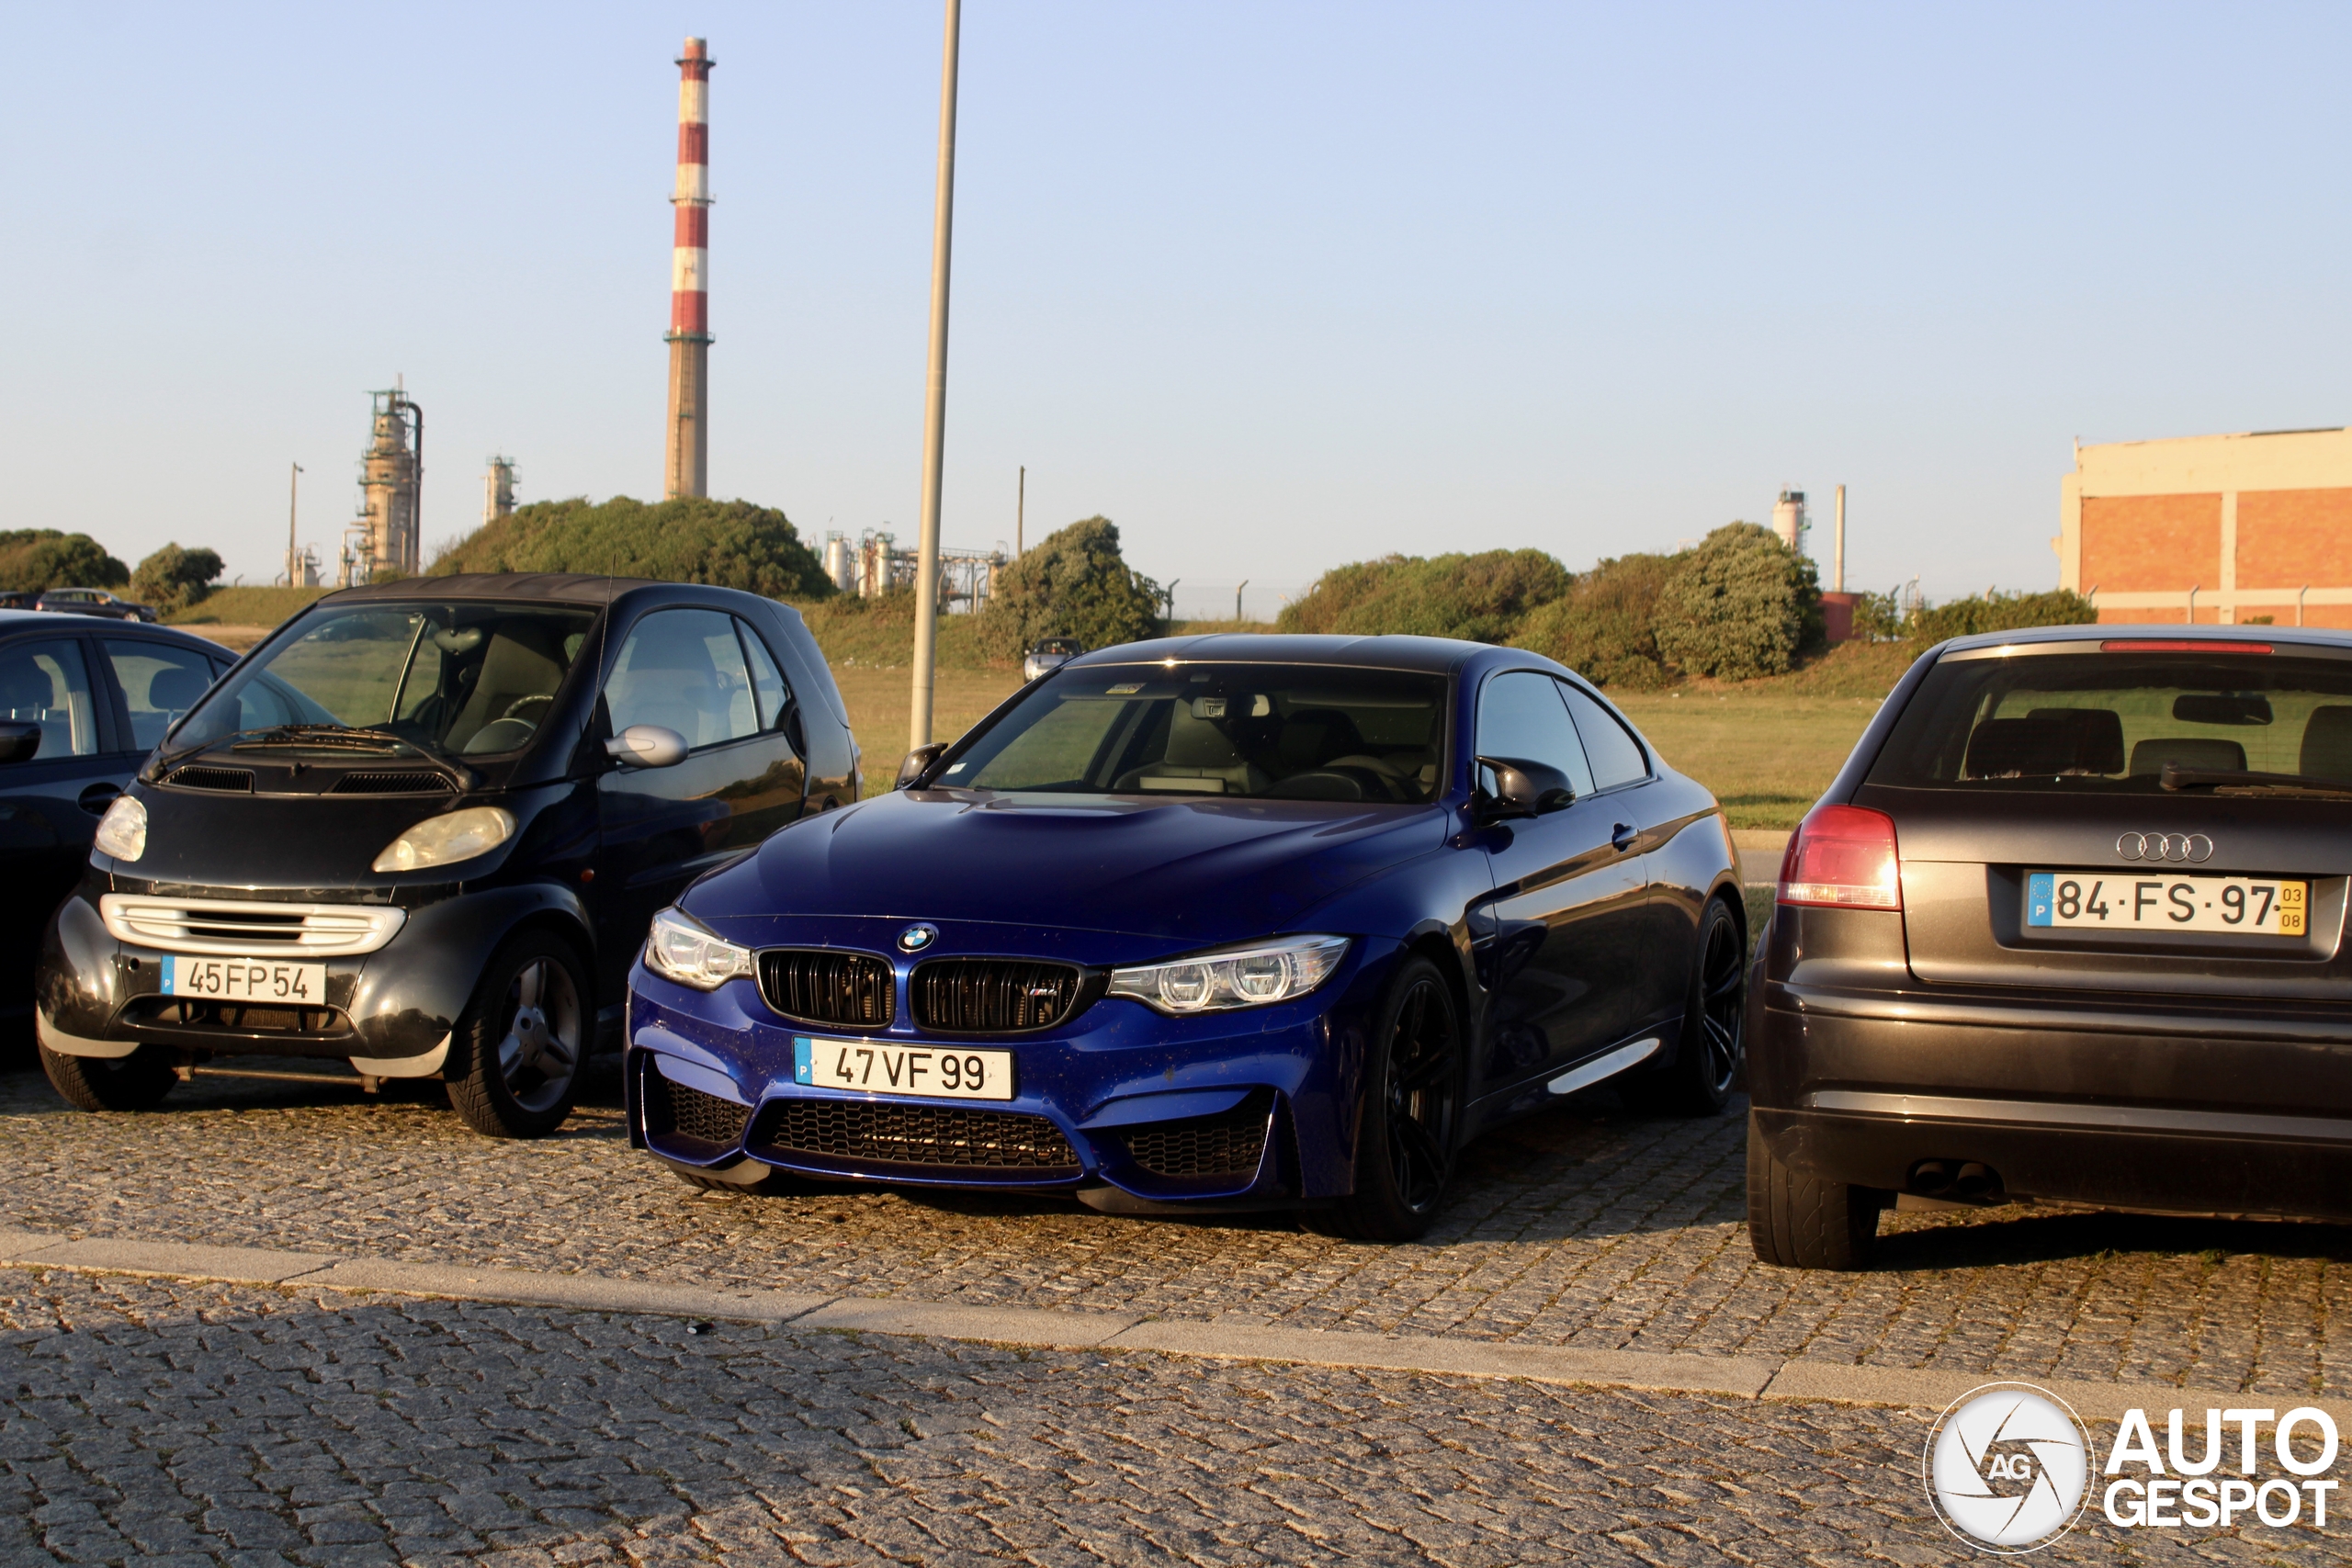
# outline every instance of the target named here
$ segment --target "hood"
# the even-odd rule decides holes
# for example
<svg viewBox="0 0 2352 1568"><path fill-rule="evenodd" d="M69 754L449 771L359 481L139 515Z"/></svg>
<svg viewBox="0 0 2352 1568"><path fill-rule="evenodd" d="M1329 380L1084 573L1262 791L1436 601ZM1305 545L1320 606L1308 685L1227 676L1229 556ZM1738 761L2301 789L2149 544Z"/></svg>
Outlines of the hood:
<svg viewBox="0 0 2352 1568"><path fill-rule="evenodd" d="M1209 945L1282 931L1336 893L1374 874L1442 847L1448 818L1440 807L1340 808L1322 803L1195 799L1161 801L927 791L894 793L805 821L770 837L756 855L695 887L684 906L703 919L787 915L995 922L1029 927L1121 931Z"/></svg>

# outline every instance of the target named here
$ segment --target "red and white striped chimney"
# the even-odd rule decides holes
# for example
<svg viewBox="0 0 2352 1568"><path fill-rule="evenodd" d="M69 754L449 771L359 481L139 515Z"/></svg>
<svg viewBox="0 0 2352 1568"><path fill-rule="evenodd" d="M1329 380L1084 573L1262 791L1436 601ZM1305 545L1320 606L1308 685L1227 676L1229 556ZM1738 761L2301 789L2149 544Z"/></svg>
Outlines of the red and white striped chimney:
<svg viewBox="0 0 2352 1568"><path fill-rule="evenodd" d="M707 368L708 142L707 86L711 65L704 39L687 38L678 64L681 70L677 177L673 197L674 225L670 381L665 489L667 498L705 496L707 480Z"/></svg>

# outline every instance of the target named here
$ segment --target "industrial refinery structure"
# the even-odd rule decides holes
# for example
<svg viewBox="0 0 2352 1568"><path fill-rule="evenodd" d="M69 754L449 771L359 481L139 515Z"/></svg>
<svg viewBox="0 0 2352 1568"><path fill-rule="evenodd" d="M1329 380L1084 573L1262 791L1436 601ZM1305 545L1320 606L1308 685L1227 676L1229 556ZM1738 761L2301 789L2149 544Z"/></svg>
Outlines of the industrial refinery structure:
<svg viewBox="0 0 2352 1568"><path fill-rule="evenodd" d="M673 198L673 250L668 410L663 498L704 497L707 492L707 356L709 343L707 307L708 213L708 78L713 64L702 38L687 38L678 65L681 71L677 172Z"/></svg>
<svg viewBox="0 0 2352 1568"><path fill-rule="evenodd" d="M345 526L340 563L340 580L345 587L383 575L413 575L421 568L421 484L423 469L424 418L420 406L405 393L403 381L396 378L395 389L372 392L371 437L362 457L362 506L360 514Z"/></svg>

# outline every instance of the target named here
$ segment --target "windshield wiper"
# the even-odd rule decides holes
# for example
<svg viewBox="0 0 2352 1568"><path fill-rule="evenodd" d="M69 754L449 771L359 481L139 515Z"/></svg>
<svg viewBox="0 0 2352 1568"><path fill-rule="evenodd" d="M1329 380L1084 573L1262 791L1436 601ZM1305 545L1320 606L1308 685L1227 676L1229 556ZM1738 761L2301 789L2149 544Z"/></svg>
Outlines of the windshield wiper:
<svg viewBox="0 0 2352 1568"><path fill-rule="evenodd" d="M257 750L289 744L368 751L379 755L404 749L423 754L423 749L404 738L381 730L311 723L277 725L239 733L231 739L231 750Z"/></svg>
<svg viewBox="0 0 2352 1568"><path fill-rule="evenodd" d="M2168 791L2211 788L2221 794L2283 794L2340 798L2352 796L2352 783L2334 783L2300 775L2242 770L2222 770L2183 767L2176 762L2165 762L2161 773L2161 787Z"/></svg>

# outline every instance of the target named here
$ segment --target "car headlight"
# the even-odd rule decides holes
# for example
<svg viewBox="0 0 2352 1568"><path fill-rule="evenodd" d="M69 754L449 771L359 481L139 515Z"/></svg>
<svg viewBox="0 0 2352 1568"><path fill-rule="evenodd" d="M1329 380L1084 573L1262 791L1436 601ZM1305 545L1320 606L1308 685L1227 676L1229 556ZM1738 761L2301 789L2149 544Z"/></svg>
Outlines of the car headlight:
<svg viewBox="0 0 2352 1568"><path fill-rule="evenodd" d="M141 801L126 794L118 795L108 807L96 830L93 842L97 850L119 861L136 862L142 856L147 842L148 813Z"/></svg>
<svg viewBox="0 0 2352 1568"><path fill-rule="evenodd" d="M515 818L502 807L481 807L462 809L425 819L406 829L375 858L370 870L380 873L413 871L460 862L479 856L504 842L515 830Z"/></svg>
<svg viewBox="0 0 2352 1568"><path fill-rule="evenodd" d="M1344 936L1306 935L1208 953L1161 964L1114 970L1107 994L1133 998L1166 1013L1182 1014L1261 1006L1293 998L1313 991L1338 967L1352 939Z"/></svg>
<svg viewBox="0 0 2352 1568"><path fill-rule="evenodd" d="M753 954L750 950L724 941L673 907L654 915L644 954L647 966L659 975L698 989L712 990L731 979L753 974Z"/></svg>

